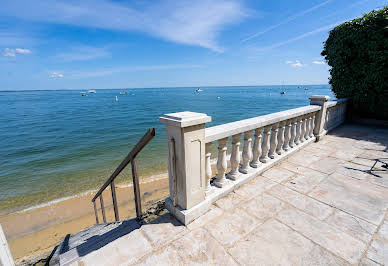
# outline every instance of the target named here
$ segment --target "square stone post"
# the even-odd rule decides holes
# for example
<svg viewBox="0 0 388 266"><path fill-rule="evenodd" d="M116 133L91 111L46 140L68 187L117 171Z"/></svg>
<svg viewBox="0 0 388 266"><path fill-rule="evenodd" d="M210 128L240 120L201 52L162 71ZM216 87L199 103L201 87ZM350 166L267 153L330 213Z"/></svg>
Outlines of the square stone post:
<svg viewBox="0 0 388 266"><path fill-rule="evenodd" d="M184 224L188 223L183 211L191 208L205 199L206 182L205 173L205 124L211 121L212 118L202 113L187 112L182 112L166 114L160 117L160 121L166 125L166 133L169 150L169 161L168 163L170 196L166 201L166 208L179 220Z"/></svg>
<svg viewBox="0 0 388 266"><path fill-rule="evenodd" d="M318 141L327 133L324 129L324 125L326 116L327 107L327 103L330 98L329 96L323 95L313 95L309 97L310 101L310 105L317 105L321 106L321 110L316 114L315 121L315 126L313 131L315 138L316 136L316 141Z"/></svg>

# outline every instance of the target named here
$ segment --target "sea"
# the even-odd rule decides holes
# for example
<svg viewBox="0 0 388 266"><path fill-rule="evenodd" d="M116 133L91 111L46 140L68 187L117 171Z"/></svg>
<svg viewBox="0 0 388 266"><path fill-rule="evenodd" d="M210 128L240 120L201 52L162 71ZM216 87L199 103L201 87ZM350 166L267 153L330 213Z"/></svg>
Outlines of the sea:
<svg viewBox="0 0 388 266"><path fill-rule="evenodd" d="M0 214L2 215L23 210L97 189L103 184L148 128L156 128L156 136L139 155L138 159L140 180L154 177L167 172L167 145L164 126L158 119L164 114L185 111L205 113L213 118L207 127L308 105L310 95L328 95L335 98L329 85L276 86L201 87L202 91L198 94L195 87L175 88L144 88L122 89L104 89L82 96L82 91L74 90L54 90L0 91ZM118 177L117 184L126 185L131 184L131 171L129 166Z"/></svg>

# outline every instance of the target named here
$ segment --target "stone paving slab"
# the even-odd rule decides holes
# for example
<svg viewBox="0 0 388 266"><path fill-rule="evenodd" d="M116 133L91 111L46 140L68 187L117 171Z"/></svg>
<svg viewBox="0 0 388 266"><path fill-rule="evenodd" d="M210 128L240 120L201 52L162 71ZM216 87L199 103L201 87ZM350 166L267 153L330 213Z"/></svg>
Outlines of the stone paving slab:
<svg viewBox="0 0 388 266"><path fill-rule="evenodd" d="M283 223L289 226L306 237L335 254L343 258L353 264L357 263L361 258L366 247L366 244L327 224L294 208L290 208L282 211L278 214L278 219Z"/></svg>
<svg viewBox="0 0 388 266"><path fill-rule="evenodd" d="M233 247L229 249L230 254L242 265L346 265L347 263L315 244L310 240L283 224L275 220L271 219L259 227L251 234L246 238L236 243Z"/></svg>
<svg viewBox="0 0 388 266"><path fill-rule="evenodd" d="M282 185L277 185L267 192L268 193L293 206L321 220L323 220L331 214L333 213L334 209L329 206L318 201L314 199L292 190Z"/></svg>
<svg viewBox="0 0 388 266"><path fill-rule="evenodd" d="M245 203L242 207L246 212L256 217L259 221L263 222L277 214L283 207L285 204L281 201L274 197L268 194L264 193L260 195L249 201Z"/></svg>
<svg viewBox="0 0 388 266"><path fill-rule="evenodd" d="M388 191L384 188L373 184L369 182L360 180L337 173L334 173L327 178L314 189L309 195L323 202L355 216L377 225L381 222L384 217L388 204Z"/></svg>
<svg viewBox="0 0 388 266"><path fill-rule="evenodd" d="M377 226L373 224L337 209L331 216L327 218L326 222L330 225L332 225L336 227L342 231L366 243L370 241L374 233L376 232Z"/></svg>
<svg viewBox="0 0 388 266"><path fill-rule="evenodd" d="M261 176L255 178L246 184L235 190L235 194L236 193L248 199L252 198L262 193L277 184L277 183Z"/></svg>
<svg viewBox="0 0 388 266"><path fill-rule="evenodd" d="M373 240L367 252L367 257L372 260L383 265L388 265L388 223L386 220L381 226L377 234Z"/></svg>
<svg viewBox="0 0 388 266"><path fill-rule="evenodd" d="M295 174L295 173L292 172L288 170L275 166L268 170L261 175L273 181L277 182L281 182L289 178Z"/></svg>
<svg viewBox="0 0 388 266"><path fill-rule="evenodd" d="M238 240L243 237L257 226L259 222L258 220L244 211L240 209L234 209L233 211L227 212L206 224L204 227L213 237L223 245L227 247L232 246L232 244Z"/></svg>

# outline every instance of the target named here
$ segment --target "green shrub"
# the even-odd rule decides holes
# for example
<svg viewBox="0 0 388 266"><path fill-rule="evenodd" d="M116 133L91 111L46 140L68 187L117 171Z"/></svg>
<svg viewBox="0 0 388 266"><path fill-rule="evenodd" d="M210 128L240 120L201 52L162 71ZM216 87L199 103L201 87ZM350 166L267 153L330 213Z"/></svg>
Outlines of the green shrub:
<svg viewBox="0 0 388 266"><path fill-rule="evenodd" d="M337 26L331 30L328 38L324 44L324 48L321 55L324 56L329 66L331 66L330 72L331 76L329 81L333 91L337 98L343 98L347 97L351 98L352 108L352 113L364 117L380 119L388 119L388 5L380 10L374 10L360 18L349 21Z"/></svg>

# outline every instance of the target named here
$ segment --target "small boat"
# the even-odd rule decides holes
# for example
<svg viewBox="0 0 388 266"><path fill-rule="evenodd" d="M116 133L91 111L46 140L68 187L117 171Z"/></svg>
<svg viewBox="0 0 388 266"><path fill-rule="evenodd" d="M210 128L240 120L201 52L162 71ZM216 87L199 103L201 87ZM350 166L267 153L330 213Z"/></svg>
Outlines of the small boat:
<svg viewBox="0 0 388 266"><path fill-rule="evenodd" d="M115 101L118 101L118 97L116 95L115 97Z"/></svg>
<svg viewBox="0 0 388 266"><path fill-rule="evenodd" d="M222 98L219 96L218 95L217 100L220 100Z"/></svg>
<svg viewBox="0 0 388 266"><path fill-rule="evenodd" d="M81 96L87 96L87 94L86 93L82 93Z"/></svg>
<svg viewBox="0 0 388 266"><path fill-rule="evenodd" d="M127 92L120 92L121 95L125 95L129 93Z"/></svg>
<svg viewBox="0 0 388 266"><path fill-rule="evenodd" d="M198 93L204 91L200 88L196 89L196 92Z"/></svg>
<svg viewBox="0 0 388 266"><path fill-rule="evenodd" d="M308 90L308 88L304 88L304 90Z"/></svg>
<svg viewBox="0 0 388 266"><path fill-rule="evenodd" d="M88 90L88 93L96 93L96 90Z"/></svg>
<svg viewBox="0 0 388 266"><path fill-rule="evenodd" d="M285 91L281 91L280 94L283 95L287 93Z"/></svg>

